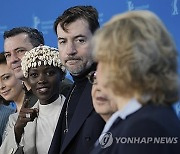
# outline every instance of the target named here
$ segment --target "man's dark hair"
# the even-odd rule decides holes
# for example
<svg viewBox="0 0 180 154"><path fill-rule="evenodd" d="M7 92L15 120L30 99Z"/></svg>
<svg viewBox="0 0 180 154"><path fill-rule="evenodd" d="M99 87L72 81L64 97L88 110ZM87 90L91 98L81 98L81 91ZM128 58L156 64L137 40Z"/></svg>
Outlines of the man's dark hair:
<svg viewBox="0 0 180 154"><path fill-rule="evenodd" d="M63 14L58 17L54 23L54 30L57 35L57 26L60 22L60 24L63 30L67 32L66 26L71 23L77 20L78 19L83 19L87 21L89 25L89 28L92 33L93 34L100 26L98 20L98 13L96 9L94 7L90 6L73 6L75 7L71 7L64 11Z"/></svg>
<svg viewBox="0 0 180 154"><path fill-rule="evenodd" d="M34 28L26 27L17 27L10 30L6 31L5 31L3 36L5 41L6 37L7 38L15 36L22 33L26 33L28 36L30 41L34 48L35 47L36 47L42 44L43 46L44 44L44 38L42 32L41 32Z"/></svg>

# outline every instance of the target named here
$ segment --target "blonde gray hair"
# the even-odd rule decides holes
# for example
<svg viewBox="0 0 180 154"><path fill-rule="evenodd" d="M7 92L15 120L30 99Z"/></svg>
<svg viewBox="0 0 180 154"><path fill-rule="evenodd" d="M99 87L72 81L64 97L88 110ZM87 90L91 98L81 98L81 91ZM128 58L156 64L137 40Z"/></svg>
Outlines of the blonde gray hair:
<svg viewBox="0 0 180 154"><path fill-rule="evenodd" d="M142 10L140 11L132 11L121 14L114 17L95 33L93 40L94 45L95 44L93 53L95 58L98 62L103 62L105 68L108 68L109 72L107 79L107 84L112 88L113 92L119 95L124 95L131 94L135 93L139 95L139 101L142 103L153 102L157 104L170 104L178 100L178 85L177 62L177 51L174 43L170 35L165 27L159 18L153 13L149 11Z"/></svg>

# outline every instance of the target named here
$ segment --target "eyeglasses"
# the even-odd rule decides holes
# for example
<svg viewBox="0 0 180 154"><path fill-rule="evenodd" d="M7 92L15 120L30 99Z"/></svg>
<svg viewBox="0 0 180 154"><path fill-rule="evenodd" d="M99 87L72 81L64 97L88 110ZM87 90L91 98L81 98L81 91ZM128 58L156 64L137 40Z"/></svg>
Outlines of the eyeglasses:
<svg viewBox="0 0 180 154"><path fill-rule="evenodd" d="M94 85L95 84L97 84L96 73L98 72L95 71L90 72L87 76L87 77L90 83Z"/></svg>

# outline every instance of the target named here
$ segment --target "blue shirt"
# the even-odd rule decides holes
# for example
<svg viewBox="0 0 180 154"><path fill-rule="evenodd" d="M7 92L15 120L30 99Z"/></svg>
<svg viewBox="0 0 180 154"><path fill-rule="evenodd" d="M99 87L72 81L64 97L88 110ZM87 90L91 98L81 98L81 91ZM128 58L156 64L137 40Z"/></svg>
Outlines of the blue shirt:
<svg viewBox="0 0 180 154"><path fill-rule="evenodd" d="M179 119L180 121L180 101L177 102L172 105L172 106L175 112Z"/></svg>
<svg viewBox="0 0 180 154"><path fill-rule="evenodd" d="M14 113L14 109L12 109L4 105L0 104L0 146L2 141L2 136L5 128L6 126L6 124L8 120L10 114Z"/></svg>
<svg viewBox="0 0 180 154"><path fill-rule="evenodd" d="M8 106L8 107L14 109L12 110L16 110L16 103L12 102L10 102Z"/></svg>

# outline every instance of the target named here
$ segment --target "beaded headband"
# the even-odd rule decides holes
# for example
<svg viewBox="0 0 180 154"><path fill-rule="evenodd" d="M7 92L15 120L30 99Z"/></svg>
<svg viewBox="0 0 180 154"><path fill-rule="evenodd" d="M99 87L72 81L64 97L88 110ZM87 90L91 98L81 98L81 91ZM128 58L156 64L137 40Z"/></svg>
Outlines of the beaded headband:
<svg viewBox="0 0 180 154"><path fill-rule="evenodd" d="M42 45L37 47L36 47L32 49L31 50L26 52L22 59L22 60L21 64L24 77L27 78L28 76L28 70L33 67L35 68L35 67L43 65L53 65L54 67L58 67L64 72L66 72L66 70L64 66L61 62L59 56L58 49L52 47L46 46L44 45L43 47Z"/></svg>

